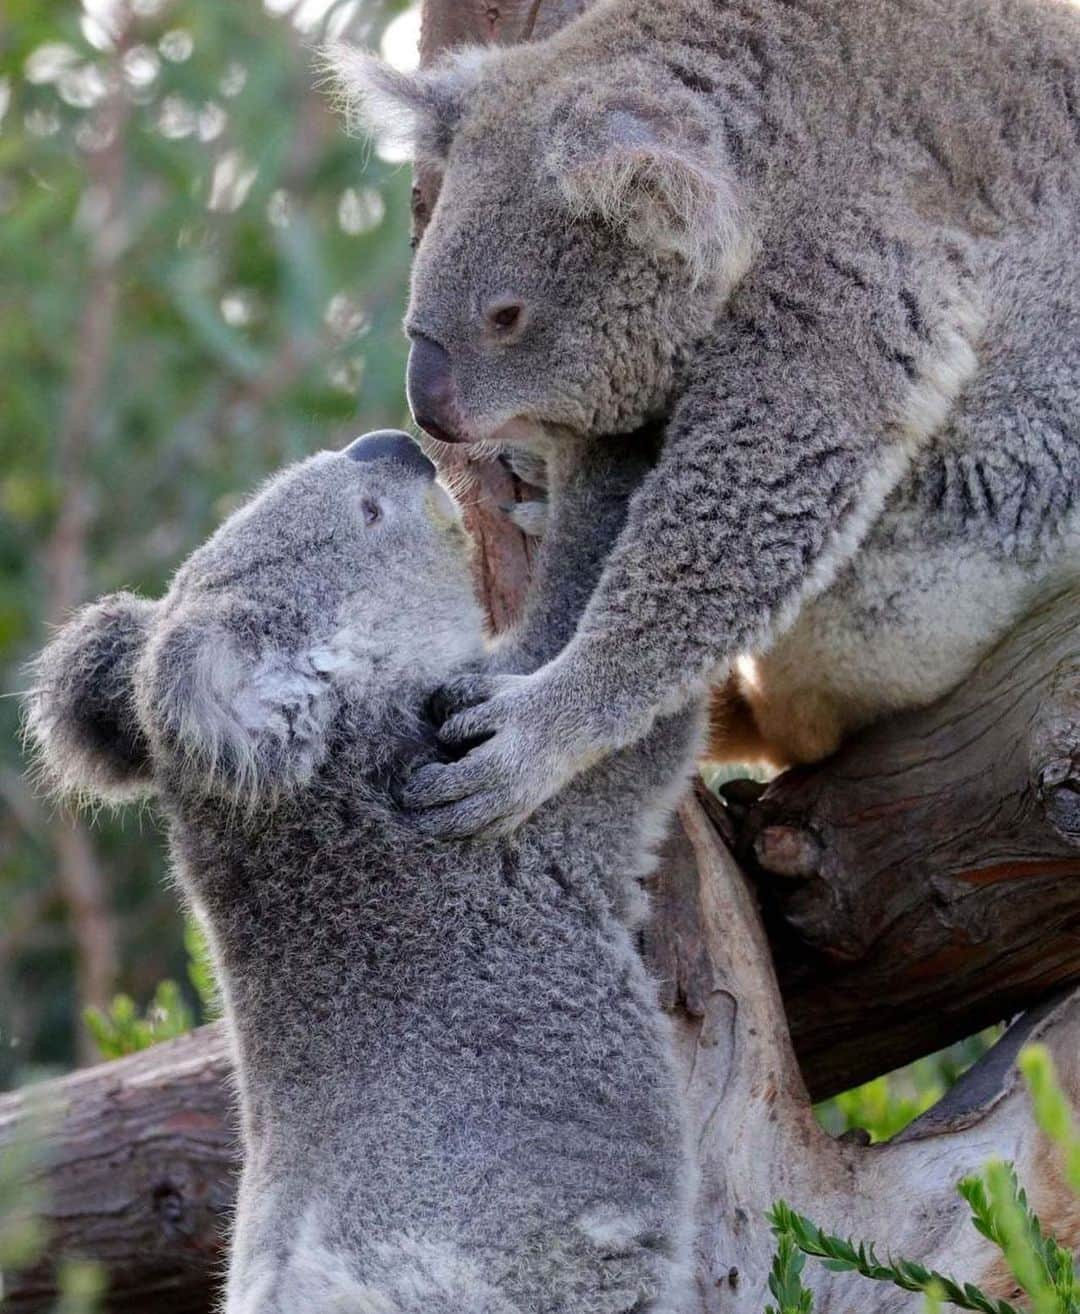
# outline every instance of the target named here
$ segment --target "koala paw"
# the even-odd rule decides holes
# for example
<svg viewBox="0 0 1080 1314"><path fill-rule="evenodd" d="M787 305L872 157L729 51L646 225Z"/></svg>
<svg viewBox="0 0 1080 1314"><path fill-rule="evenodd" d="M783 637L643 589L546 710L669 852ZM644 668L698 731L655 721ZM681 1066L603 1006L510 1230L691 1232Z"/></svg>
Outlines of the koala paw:
<svg viewBox="0 0 1080 1314"><path fill-rule="evenodd" d="M526 501L509 503L502 508L512 523L528 537L539 539L543 537L547 527L548 505L546 499L531 499Z"/></svg>
<svg viewBox="0 0 1080 1314"><path fill-rule="evenodd" d="M516 477L534 488L546 491L548 486L547 461L543 455L523 448L510 448L503 452L499 459Z"/></svg>
<svg viewBox="0 0 1080 1314"><path fill-rule="evenodd" d="M564 684L548 667L531 675L468 675L451 682L440 691L439 705L446 718L438 733L444 743L458 745L481 740L459 762L422 766L403 789L403 804L414 813L417 826L430 835L458 839L475 834L507 834L515 829L588 763L589 754L569 727L575 719L568 699L563 698Z"/></svg>

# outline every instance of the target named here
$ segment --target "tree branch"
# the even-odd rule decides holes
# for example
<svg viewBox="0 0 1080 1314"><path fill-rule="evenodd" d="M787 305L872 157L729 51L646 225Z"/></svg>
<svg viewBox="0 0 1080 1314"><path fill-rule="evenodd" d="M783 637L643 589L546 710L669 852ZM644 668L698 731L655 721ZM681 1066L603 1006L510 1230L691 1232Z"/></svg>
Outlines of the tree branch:
<svg viewBox="0 0 1080 1314"><path fill-rule="evenodd" d="M1035 1003L1060 986L1080 983L1080 649L1077 638L1080 591L1050 600L1011 634L962 687L931 708L895 718L853 741L817 769L788 773L773 784L750 811L740 835L739 856L755 877L766 911L797 1052L814 1094L832 1093L943 1046Z"/></svg>

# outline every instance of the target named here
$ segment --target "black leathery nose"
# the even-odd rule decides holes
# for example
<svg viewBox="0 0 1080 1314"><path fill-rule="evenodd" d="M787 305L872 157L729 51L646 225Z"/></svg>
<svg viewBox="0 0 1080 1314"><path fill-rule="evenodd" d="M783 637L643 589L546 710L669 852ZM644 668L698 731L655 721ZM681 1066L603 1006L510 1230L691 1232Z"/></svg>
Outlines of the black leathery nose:
<svg viewBox="0 0 1080 1314"><path fill-rule="evenodd" d="M352 460L363 463L384 460L392 460L404 466L412 473L433 481L437 470L413 438L403 431L389 430L380 430L358 437L344 449L342 454Z"/></svg>
<svg viewBox="0 0 1080 1314"><path fill-rule="evenodd" d="M450 419L453 384L450 356L440 344L420 334L413 334L411 342L407 370L406 391L410 408L418 425L430 434L444 441L454 441Z"/></svg>

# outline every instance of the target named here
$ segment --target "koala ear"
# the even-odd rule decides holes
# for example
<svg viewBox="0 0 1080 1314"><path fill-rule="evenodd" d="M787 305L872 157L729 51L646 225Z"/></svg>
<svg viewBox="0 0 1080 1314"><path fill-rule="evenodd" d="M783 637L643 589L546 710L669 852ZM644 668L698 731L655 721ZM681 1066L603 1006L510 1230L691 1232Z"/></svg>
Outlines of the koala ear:
<svg viewBox="0 0 1080 1314"><path fill-rule="evenodd" d="M662 105L642 95L627 93L623 98L598 106L557 110L546 160L572 210L579 215L594 215L626 229L633 240L682 255L698 275L721 275L732 269L745 237L745 226L733 181L726 168L723 148L692 105Z"/></svg>
<svg viewBox="0 0 1080 1314"><path fill-rule="evenodd" d="M149 745L137 714L133 682L136 665L145 646L156 605L128 593L117 593L81 610L61 630L30 668L32 687L26 699L25 737L48 784L62 794L123 802L148 792L151 784Z"/></svg>
<svg viewBox="0 0 1080 1314"><path fill-rule="evenodd" d="M433 164L444 164L464 107L487 62L498 52L481 46L463 47L448 54L426 69L408 73L399 71L369 53L343 43L335 43L324 52L323 63L338 95L351 131L376 134L408 150L414 159Z"/></svg>
<svg viewBox="0 0 1080 1314"><path fill-rule="evenodd" d="M143 715L164 755L178 765L187 786L198 792L222 794L244 804L305 784L325 756L329 726L337 707L340 678L357 675L362 663L355 655L334 643L289 651L254 642L250 637L260 631L256 617L185 618L154 636L141 672L139 697Z"/></svg>

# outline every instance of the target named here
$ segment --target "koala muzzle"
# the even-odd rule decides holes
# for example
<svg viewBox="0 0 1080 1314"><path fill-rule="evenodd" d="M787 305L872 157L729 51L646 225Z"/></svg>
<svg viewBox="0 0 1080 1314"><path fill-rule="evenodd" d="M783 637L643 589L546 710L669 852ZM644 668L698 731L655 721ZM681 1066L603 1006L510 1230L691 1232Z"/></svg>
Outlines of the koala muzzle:
<svg viewBox="0 0 1080 1314"><path fill-rule="evenodd" d="M416 332L412 336L407 373L407 398L416 423L433 437L445 442L460 442L460 435L455 432L454 411L454 392L451 361L448 352L435 341Z"/></svg>
<svg viewBox="0 0 1080 1314"><path fill-rule="evenodd" d="M393 430L380 430L358 437L344 449L342 455L361 464L385 460L392 460L405 467L411 474L421 476L430 482L435 478L436 468L413 439L406 432Z"/></svg>

